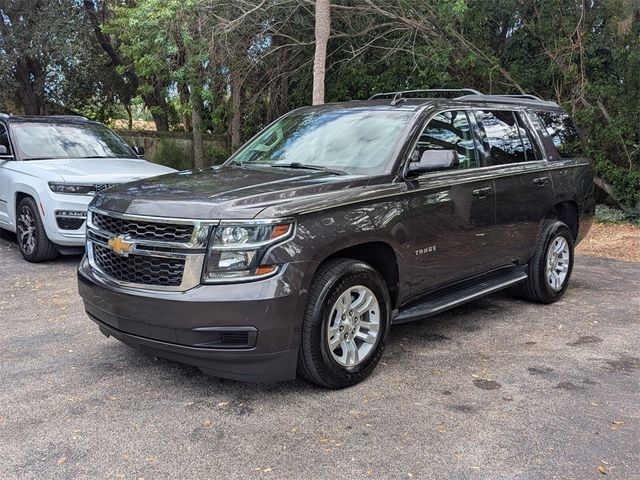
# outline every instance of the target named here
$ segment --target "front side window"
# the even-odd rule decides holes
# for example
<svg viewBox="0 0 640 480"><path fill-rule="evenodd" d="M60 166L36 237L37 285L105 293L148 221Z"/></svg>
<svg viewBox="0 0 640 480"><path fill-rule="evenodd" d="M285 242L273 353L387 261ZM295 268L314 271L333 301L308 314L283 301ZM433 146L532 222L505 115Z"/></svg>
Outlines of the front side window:
<svg viewBox="0 0 640 480"><path fill-rule="evenodd" d="M555 148L556 152L552 152L551 160L577 158L585 154L579 133L571 118L567 114L552 112L536 112L538 118L552 142Z"/></svg>
<svg viewBox="0 0 640 480"><path fill-rule="evenodd" d="M465 111L449 111L439 113L429 121L419 138L416 149L420 158L424 151L431 150L452 150L457 152L458 156L460 169L472 168L478 166L478 161L469 119Z"/></svg>
<svg viewBox="0 0 640 480"><path fill-rule="evenodd" d="M488 145L492 163L494 165L499 165L523 162L527 160L521 130L513 111L476 111L476 118L486 134L485 138Z"/></svg>
<svg viewBox="0 0 640 480"><path fill-rule="evenodd" d="M368 175L384 173L397 142L414 114L410 111L398 110L384 110L331 108L306 110L287 115L263 131L229 160L228 165L246 165L285 167L295 164L311 167L332 169L351 174L361 174Z"/></svg>
<svg viewBox="0 0 640 480"><path fill-rule="evenodd" d="M137 158L132 150L114 133L105 126L97 124L66 124L30 122L14 124L12 128L16 149L19 153L22 160L74 158Z"/></svg>
<svg viewBox="0 0 640 480"><path fill-rule="evenodd" d="M11 155L11 149L9 140L8 136L8 132L4 124L0 124L0 145L5 146L7 151L6 155L9 156Z"/></svg>

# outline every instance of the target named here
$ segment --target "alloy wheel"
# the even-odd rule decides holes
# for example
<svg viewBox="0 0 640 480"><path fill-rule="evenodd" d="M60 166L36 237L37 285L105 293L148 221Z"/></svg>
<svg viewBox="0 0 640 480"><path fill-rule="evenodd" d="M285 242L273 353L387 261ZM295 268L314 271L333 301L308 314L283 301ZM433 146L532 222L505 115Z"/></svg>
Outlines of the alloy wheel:
<svg viewBox="0 0 640 480"><path fill-rule="evenodd" d="M32 255L35 250L37 240L35 215L28 206L23 206L18 217L17 225L19 245L26 255Z"/></svg>
<svg viewBox="0 0 640 480"><path fill-rule="evenodd" d="M547 282L551 288L556 292L562 290L567 278L570 262L570 249L567 240L562 236L556 236L550 243L547 251L545 272Z"/></svg>
<svg viewBox="0 0 640 480"><path fill-rule="evenodd" d="M349 288L340 295L331 310L327 326L327 336L328 347L334 360L343 367L354 367L363 362L374 350L378 337L381 313L378 300L373 292L368 287L357 285Z"/></svg>

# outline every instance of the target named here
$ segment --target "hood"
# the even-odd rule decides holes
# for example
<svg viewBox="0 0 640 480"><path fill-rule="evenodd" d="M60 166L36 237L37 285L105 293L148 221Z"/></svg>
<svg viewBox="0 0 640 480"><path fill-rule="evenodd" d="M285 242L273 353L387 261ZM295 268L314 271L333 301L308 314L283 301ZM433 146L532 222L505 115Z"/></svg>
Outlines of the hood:
<svg viewBox="0 0 640 480"><path fill-rule="evenodd" d="M176 170L160 165L151 163L141 159L103 158L80 158L78 159L65 159L33 160L26 162L31 166L49 171L60 176L65 183L84 183L116 184L168 173Z"/></svg>
<svg viewBox="0 0 640 480"><path fill-rule="evenodd" d="M113 212L168 217L202 219L254 218L266 207L277 205L285 206L282 211L286 212L286 203L294 201L298 204L306 198L311 202L331 192L340 192L347 188L363 188L367 182L367 177L360 176L338 175L320 171L265 167L250 167L223 166L203 170L182 172L114 187L97 195L91 206Z"/></svg>

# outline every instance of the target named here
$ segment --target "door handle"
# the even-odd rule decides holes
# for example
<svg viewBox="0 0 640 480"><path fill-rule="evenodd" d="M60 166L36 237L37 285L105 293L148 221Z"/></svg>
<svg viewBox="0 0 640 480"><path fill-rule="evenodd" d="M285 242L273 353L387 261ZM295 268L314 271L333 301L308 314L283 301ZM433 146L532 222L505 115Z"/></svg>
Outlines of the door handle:
<svg viewBox="0 0 640 480"><path fill-rule="evenodd" d="M492 187L486 187L482 188L476 189L472 191L472 194L477 197L483 198L492 191Z"/></svg>
<svg viewBox="0 0 640 480"><path fill-rule="evenodd" d="M539 177L534 179L533 178L533 183L539 186L542 186L546 184L548 180L548 178L546 177Z"/></svg>

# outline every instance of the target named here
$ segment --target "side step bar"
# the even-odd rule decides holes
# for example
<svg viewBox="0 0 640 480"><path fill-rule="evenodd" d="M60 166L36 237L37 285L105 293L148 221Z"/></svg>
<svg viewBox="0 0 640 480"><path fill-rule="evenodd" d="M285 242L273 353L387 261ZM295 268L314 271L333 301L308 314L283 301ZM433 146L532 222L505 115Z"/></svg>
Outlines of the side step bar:
<svg viewBox="0 0 640 480"><path fill-rule="evenodd" d="M521 267L514 267L485 275L456 287L452 287L438 291L422 302L400 310L398 314L393 320L393 324L405 323L437 314L448 309L519 283L527 278L527 271Z"/></svg>

